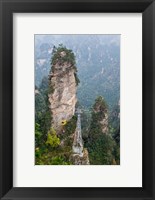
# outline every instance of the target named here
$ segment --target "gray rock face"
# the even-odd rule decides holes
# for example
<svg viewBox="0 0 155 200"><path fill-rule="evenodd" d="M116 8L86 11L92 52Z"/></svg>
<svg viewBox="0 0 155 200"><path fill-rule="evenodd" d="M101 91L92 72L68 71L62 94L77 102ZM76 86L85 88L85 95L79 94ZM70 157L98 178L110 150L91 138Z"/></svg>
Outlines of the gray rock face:
<svg viewBox="0 0 155 200"><path fill-rule="evenodd" d="M108 134L109 129L108 122L108 114L106 111L104 114L104 118L100 121L99 121L101 125L102 132L105 134Z"/></svg>
<svg viewBox="0 0 155 200"><path fill-rule="evenodd" d="M51 126L56 130L57 134L61 133L65 133L64 129L63 128L63 123L69 121L73 116L75 112L75 107L77 100L76 94L78 81L76 74L77 70L74 64L69 56L65 51L59 51L56 55L53 63L53 59L52 62L52 67L51 72L49 76L50 85L48 97L49 97L49 104L52 116ZM78 118L75 132L73 132L71 136L67 139L73 140L72 151L69 159L73 164L78 165L88 165L89 163L89 158L87 149L84 149L83 144L81 132L81 128L80 113L78 113ZM65 146L65 139L61 141L61 146Z"/></svg>
<svg viewBox="0 0 155 200"><path fill-rule="evenodd" d="M109 116L107 106L105 102L103 97L101 96L99 96L96 100L96 101L93 108L94 113L97 115L97 119L100 124L100 127L102 131L102 133L107 134L108 134L109 130Z"/></svg>
<svg viewBox="0 0 155 200"><path fill-rule="evenodd" d="M70 158L70 161L74 163L74 165L89 165L90 164L89 161L89 157L88 152L86 148L85 149L84 147L83 152L82 154L72 154Z"/></svg>
<svg viewBox="0 0 155 200"><path fill-rule="evenodd" d="M74 153L82 155L83 149L83 144L81 130L81 122L80 113L78 113L78 116L76 130L74 136L74 140L72 150L73 148L73 153Z"/></svg>
<svg viewBox="0 0 155 200"><path fill-rule="evenodd" d="M78 108L78 111L75 113L78 113L78 116L76 128L74 135L74 139L72 148L73 154L72 153L70 160L71 158L71 160L74 164L75 165L89 165L89 158L87 149L83 147L83 143L81 129L81 115L80 117L81 112Z"/></svg>
<svg viewBox="0 0 155 200"><path fill-rule="evenodd" d="M74 114L75 110L75 105L77 101L76 94L77 87L76 84L75 75L74 77L75 70L71 63L67 62L63 62L63 63L58 61L52 68L52 72L49 77L51 86L52 86L52 91L49 95L50 109L51 109L52 117L52 125L55 130L59 130L61 126L62 121L65 120L67 121L71 119Z"/></svg>

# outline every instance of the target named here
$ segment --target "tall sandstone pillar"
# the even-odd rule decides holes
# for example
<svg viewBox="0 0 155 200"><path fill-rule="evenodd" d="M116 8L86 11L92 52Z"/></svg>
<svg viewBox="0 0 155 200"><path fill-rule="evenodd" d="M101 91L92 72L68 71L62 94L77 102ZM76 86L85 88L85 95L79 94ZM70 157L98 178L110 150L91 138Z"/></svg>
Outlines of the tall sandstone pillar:
<svg viewBox="0 0 155 200"><path fill-rule="evenodd" d="M66 52L65 50L61 51L61 49L60 49L55 52L53 59L55 59L53 60L51 68L51 72L49 76L50 86L51 89L49 93L49 100L52 117L52 119L51 126L58 132L60 131L63 120L68 121L72 118L73 114L74 116L76 102L77 102L76 94L77 86L75 75L76 75L76 67L74 66L74 62L70 59L68 51ZM74 59L74 55L72 52L72 56Z"/></svg>

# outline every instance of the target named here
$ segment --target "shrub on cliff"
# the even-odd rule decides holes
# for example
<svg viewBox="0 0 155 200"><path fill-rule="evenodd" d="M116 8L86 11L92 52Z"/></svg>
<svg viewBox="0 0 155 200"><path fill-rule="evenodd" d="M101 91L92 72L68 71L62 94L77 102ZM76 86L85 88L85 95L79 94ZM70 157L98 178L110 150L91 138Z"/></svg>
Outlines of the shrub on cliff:
<svg viewBox="0 0 155 200"><path fill-rule="evenodd" d="M68 62L69 62L73 65L75 65L75 56L73 52L71 51L73 50L68 49L64 46L61 44L57 47L54 46L53 48L52 55L51 64L54 65L55 65L57 61Z"/></svg>
<svg viewBox="0 0 155 200"><path fill-rule="evenodd" d="M54 148L54 147L58 147L60 143L60 139L57 137L56 132L52 127L49 132L48 132L46 144L49 145Z"/></svg>

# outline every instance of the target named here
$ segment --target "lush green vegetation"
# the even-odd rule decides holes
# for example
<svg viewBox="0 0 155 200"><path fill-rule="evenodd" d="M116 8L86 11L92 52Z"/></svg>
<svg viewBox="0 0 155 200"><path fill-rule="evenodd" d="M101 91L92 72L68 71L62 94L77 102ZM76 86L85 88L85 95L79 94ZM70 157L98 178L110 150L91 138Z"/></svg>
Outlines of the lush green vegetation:
<svg viewBox="0 0 155 200"><path fill-rule="evenodd" d="M111 165L113 161L114 157L113 154L114 146L114 142L111 138L110 136L104 134L100 134L96 139L94 142L89 142L88 147L90 163L96 165Z"/></svg>
<svg viewBox="0 0 155 200"><path fill-rule="evenodd" d="M88 149L89 154L90 164L97 165L106 165L119 164L119 146L116 142L112 137L112 136L108 131L107 135L102 132L102 128L100 122L104 117L104 113L108 111L107 105L104 99L100 96L95 100L92 111L92 115L89 132L87 136L87 138L85 138L85 144Z"/></svg>
<svg viewBox="0 0 155 200"><path fill-rule="evenodd" d="M58 147L60 144L60 139L57 137L56 132L54 129L55 128L51 128L49 132L48 132L46 144L49 145L54 148L54 147Z"/></svg>
<svg viewBox="0 0 155 200"><path fill-rule="evenodd" d="M75 56L71 49L67 49L66 47L61 44L60 43L58 47L55 47L54 45L52 53L51 65L55 65L57 62L62 63L67 62L72 64L72 66L75 66ZM63 53L65 54L62 54Z"/></svg>
<svg viewBox="0 0 155 200"><path fill-rule="evenodd" d="M36 124L35 134L36 142L35 154L36 164L39 165L69 165L72 163L69 161L69 157L71 153L71 148L68 146L61 146L60 143L60 139L57 135L55 130L52 127L48 132L46 141L42 141L40 144L40 138L42 134L40 130L39 131L39 126L40 125Z"/></svg>
<svg viewBox="0 0 155 200"><path fill-rule="evenodd" d="M63 137L67 137L74 133L76 128L76 124L77 118L75 115L71 118L71 120L67 122L67 123L64 127L64 131L65 133Z"/></svg>
<svg viewBox="0 0 155 200"><path fill-rule="evenodd" d="M76 126L76 117L73 117L63 128L62 134L61 135L57 135L55 130L52 128L49 130L47 135L46 140L40 140L43 134L41 132L39 124L36 124L35 132L35 136L36 146L35 150L36 164L39 165L68 165L72 164L70 160L70 155L72 154L73 134L75 130Z"/></svg>
<svg viewBox="0 0 155 200"><path fill-rule="evenodd" d="M75 132L76 124L76 120L77 120L76 116L73 116L71 120L66 123L62 128L62 134L58 135L57 134L55 130L51 127L51 122L52 118L51 113L49 107L48 97L49 87L48 88L49 83L48 78L44 77L41 84L39 88L38 87L34 88L38 91L37 92L35 96L35 161L36 165L68 165L72 164L69 158L72 152L73 133Z"/></svg>
<svg viewBox="0 0 155 200"><path fill-rule="evenodd" d="M49 130L51 125L51 113L49 107L48 94L49 86L49 82L47 77L44 77L42 80L42 81L39 88L37 90L37 94L35 94L35 123L39 124L40 125L40 129L43 135L44 141Z"/></svg>
<svg viewBox="0 0 155 200"><path fill-rule="evenodd" d="M75 70L74 74L76 83L77 85L81 82L80 81L77 75L77 69L75 60L75 56L72 50L71 49L67 49L66 47L61 44L60 43L58 47L56 47L54 46L53 48L51 62L51 66L53 66L57 63L58 63L63 66L64 63L70 63L72 68ZM54 72L54 67L51 68L52 72Z"/></svg>
<svg viewBox="0 0 155 200"><path fill-rule="evenodd" d="M57 61L63 65L64 62L70 62L72 67L75 71L74 75L77 85L79 84L78 89L78 98L82 105L83 113L81 114L82 132L84 142L84 146L88 149L89 154L90 164L95 165L114 165L120 163L120 129L119 114L120 110L119 105L112 106L119 100L119 84L115 82L117 81L118 72L115 68L116 64L119 60L118 55L114 55L116 61L108 64L109 60L105 57L104 64L110 67L101 74L96 75L96 71L100 73L102 65L99 61L93 49L94 55L92 53L92 60L87 62L87 48L81 49L82 55L80 73L80 80L82 79L81 84L77 76L77 71L75 59L75 56L72 50L68 49L64 45L59 45L53 48L51 63L48 62L48 65L55 65ZM62 131L58 134L51 126L52 117L49 107L48 94L52 93L54 92L54 88L49 81L46 75L42 80L40 85L35 87L36 92L35 99L35 156L37 165L69 165L73 164L70 160L70 155L72 154L73 134L75 132L77 117L75 116L62 127ZM100 122L105 116L107 112L109 116L109 130L107 134L103 134ZM45 54L45 50L50 47L47 45L42 45L41 51ZM105 100L102 96L96 97L100 94L105 94ZM102 50L101 46L99 45L98 49ZM113 49L107 50L113 53ZM110 74L115 73L114 76ZM88 64L90 68L87 68ZM90 108L91 104L93 108Z"/></svg>
<svg viewBox="0 0 155 200"><path fill-rule="evenodd" d="M104 99L100 95L95 101L91 111L83 112L81 116L82 128L82 133L85 147L88 149L89 154L90 164L97 165L112 165L120 163L120 141L119 137L120 133L118 128L115 122L113 126L112 120L116 121L116 114L120 110L116 109L114 110L115 114L115 118L111 118L109 125L109 130L108 134L103 134L100 122L104 117L105 113L109 112L108 111L108 107ZM40 113L39 120L37 116L35 128L35 141L36 147L35 151L36 155L36 165L68 165L72 164L70 160L70 155L72 154L73 134L75 133L77 117L73 116L71 120L66 123L62 128L61 134L57 135L55 130L49 124L47 127L47 122L49 118L45 119L46 108L44 100L46 99L46 90L44 90L44 84L42 84L40 88L41 94L42 94L41 98L36 98L36 106L40 107L35 109ZM43 83L45 83L46 78Z"/></svg>
<svg viewBox="0 0 155 200"><path fill-rule="evenodd" d="M51 127L51 123L52 119L51 112L49 108L49 104L48 95L54 92L54 88L51 84L51 81L47 78L49 77L43 77L42 81L39 87L35 87L36 92L35 97L35 146L36 160L36 164L41 165L67 164L71 164L69 158L72 152L73 136L74 133L76 128L76 120L77 120L76 116L73 116L71 120L67 122L63 127L62 125L62 129L61 133L56 133L56 131ZM75 64L75 58L73 52L65 47L59 44L58 48L54 47L53 50L52 55L52 59L51 64L54 65L56 61L57 62L67 62L71 63L71 67L75 70L74 74L77 85L79 82L79 80L76 73L77 71ZM64 54L64 56L61 56L62 51Z"/></svg>

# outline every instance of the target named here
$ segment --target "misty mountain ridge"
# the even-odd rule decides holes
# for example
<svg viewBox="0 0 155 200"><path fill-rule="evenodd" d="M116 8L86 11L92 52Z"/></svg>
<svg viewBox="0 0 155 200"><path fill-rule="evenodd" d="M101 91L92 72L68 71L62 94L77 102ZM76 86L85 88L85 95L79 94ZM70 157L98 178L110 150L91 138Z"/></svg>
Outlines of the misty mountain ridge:
<svg viewBox="0 0 155 200"><path fill-rule="evenodd" d="M51 65L51 59L52 51L53 47L62 44L68 48L73 50L76 58L76 63L78 71L78 76L80 80L80 83L78 87L77 94L78 100L81 105L85 108L90 108L94 101L97 96L102 95L105 99L107 103L110 108L118 104L120 97L120 35L35 35L35 84L39 87L43 77L48 76Z"/></svg>

